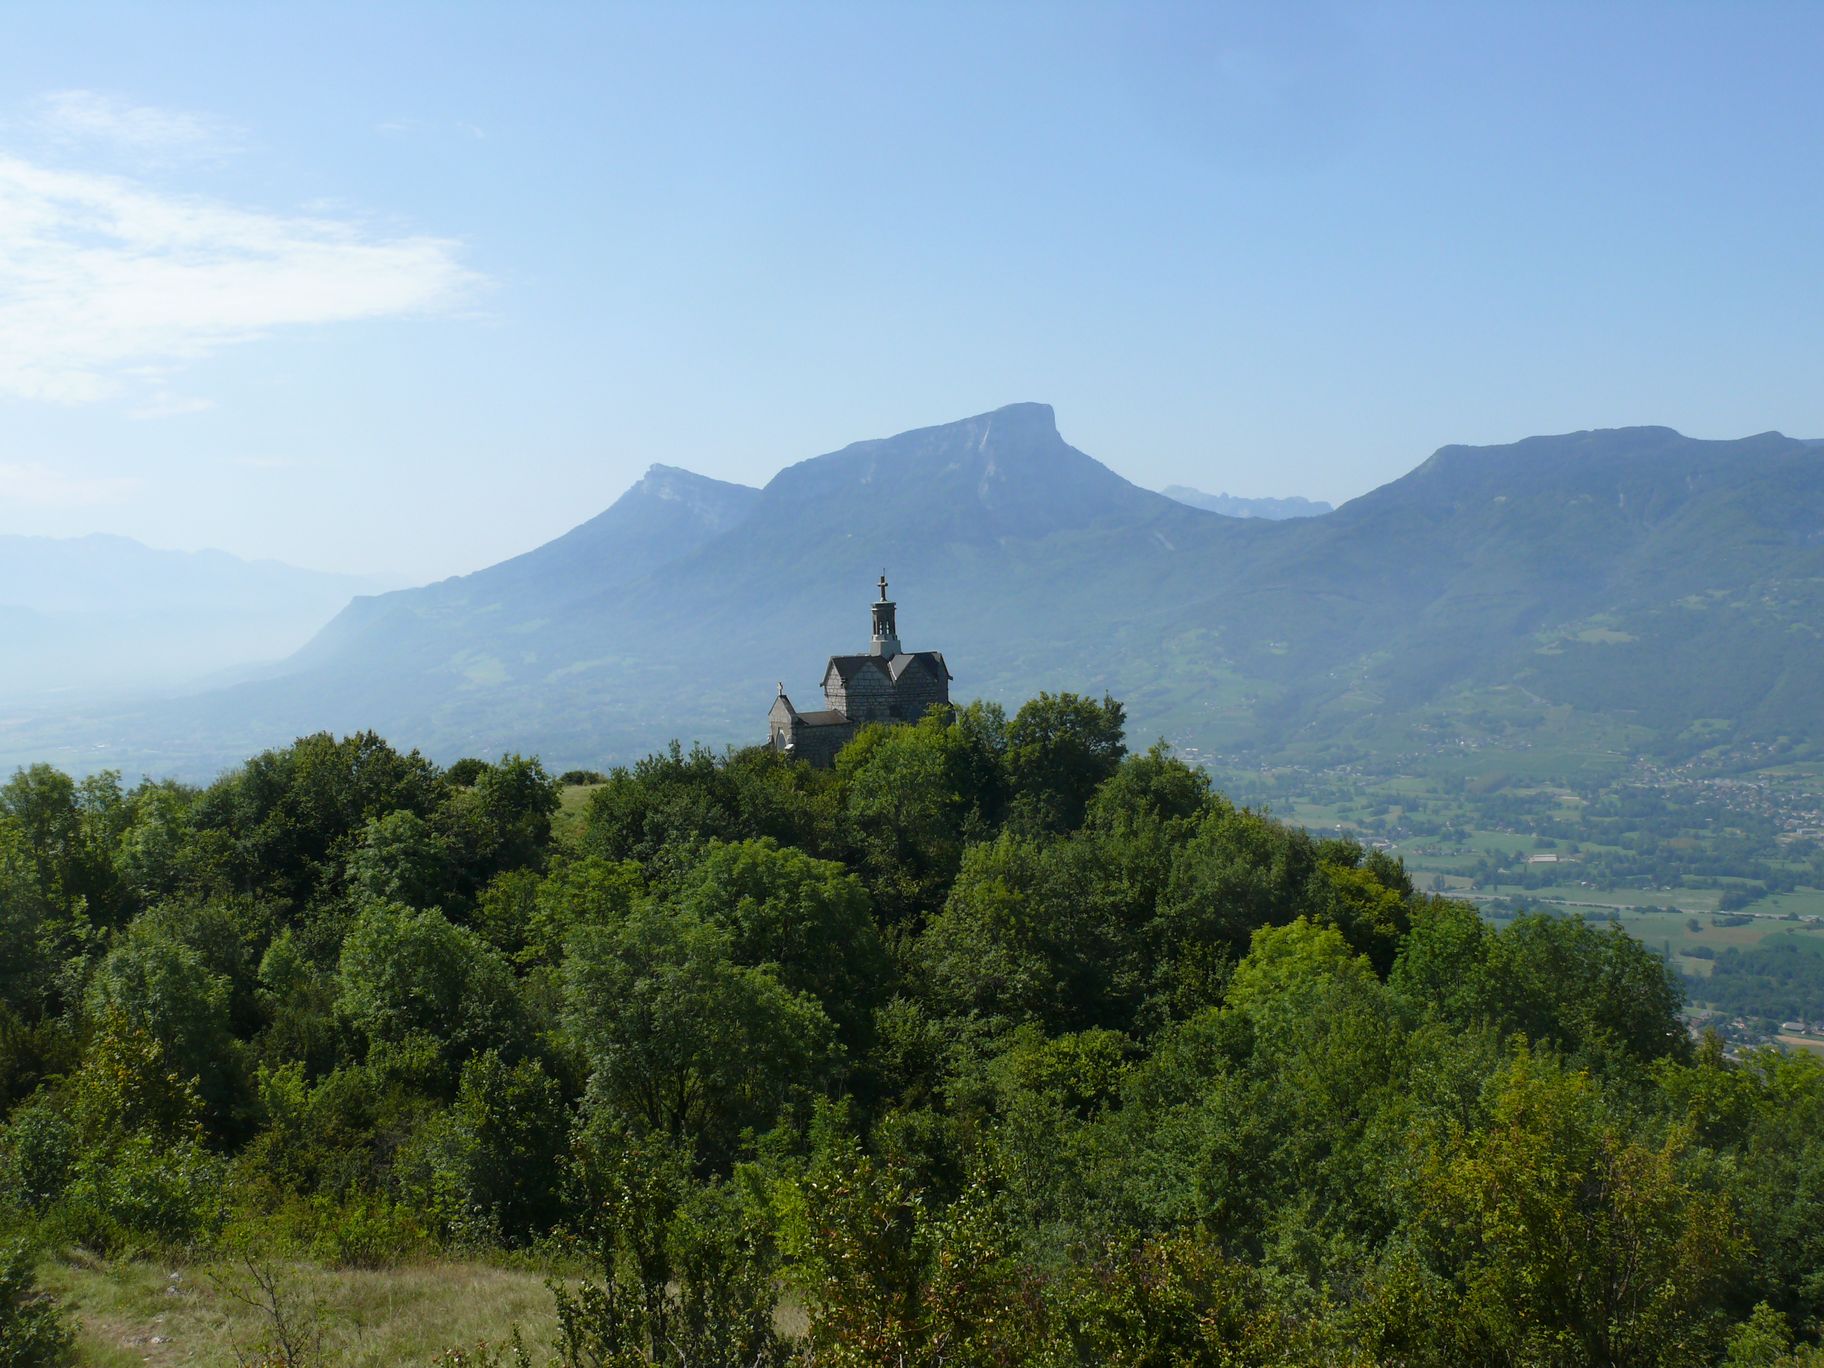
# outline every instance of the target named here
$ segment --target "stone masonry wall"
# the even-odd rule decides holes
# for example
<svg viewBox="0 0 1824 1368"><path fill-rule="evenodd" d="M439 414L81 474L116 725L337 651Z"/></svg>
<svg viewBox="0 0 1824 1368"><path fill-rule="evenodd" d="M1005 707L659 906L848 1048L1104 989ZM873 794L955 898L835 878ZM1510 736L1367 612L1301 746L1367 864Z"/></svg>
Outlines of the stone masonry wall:
<svg viewBox="0 0 1824 1368"><path fill-rule="evenodd" d="M899 715L908 722L915 722L922 718L932 705L948 703L948 683L940 676L918 665L906 670L898 682Z"/></svg>
<svg viewBox="0 0 1824 1368"><path fill-rule="evenodd" d="M833 765L836 754L855 734L854 726L829 726L807 727L800 726L794 729L793 737L794 743L793 755L808 762L815 767L826 768Z"/></svg>
<svg viewBox="0 0 1824 1368"><path fill-rule="evenodd" d="M865 667L854 673L844 690L837 681L838 692L826 691L829 708L842 712L854 723L888 720L894 716L895 690L892 682L881 670Z"/></svg>

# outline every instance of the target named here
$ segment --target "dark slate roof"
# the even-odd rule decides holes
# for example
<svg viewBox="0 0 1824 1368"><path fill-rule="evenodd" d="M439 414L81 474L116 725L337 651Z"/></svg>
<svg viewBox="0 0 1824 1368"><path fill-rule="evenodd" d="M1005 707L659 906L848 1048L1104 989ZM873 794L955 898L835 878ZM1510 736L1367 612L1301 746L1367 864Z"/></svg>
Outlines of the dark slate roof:
<svg viewBox="0 0 1824 1368"><path fill-rule="evenodd" d="M796 714L795 721L800 725L811 727L836 726L849 726L849 719L845 714L835 711L815 711Z"/></svg>
<svg viewBox="0 0 1824 1368"><path fill-rule="evenodd" d="M885 672L892 676L884 658L868 654L832 655L826 668L825 679L833 668L846 685L859 671L865 668Z"/></svg>
<svg viewBox="0 0 1824 1368"><path fill-rule="evenodd" d="M947 680L952 678L941 652L925 651L909 653L902 652L890 658L864 654L839 655L830 657L825 674L826 680L831 670L835 670L846 685L862 669L872 669L884 672L890 679L897 681L911 665L918 664L933 670Z"/></svg>
<svg viewBox="0 0 1824 1368"><path fill-rule="evenodd" d="M893 657L889 663L890 676L896 681L914 664L927 668L947 680L951 678L941 652L902 653Z"/></svg>

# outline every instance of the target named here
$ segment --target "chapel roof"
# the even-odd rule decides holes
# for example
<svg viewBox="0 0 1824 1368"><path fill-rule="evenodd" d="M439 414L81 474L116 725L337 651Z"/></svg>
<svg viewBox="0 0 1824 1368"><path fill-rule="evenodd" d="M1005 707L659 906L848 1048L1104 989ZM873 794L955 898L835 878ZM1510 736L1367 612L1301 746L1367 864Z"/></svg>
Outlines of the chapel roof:
<svg viewBox="0 0 1824 1368"><path fill-rule="evenodd" d="M869 669L885 674L890 680L897 681L910 668L916 665L933 670L946 679L952 678L941 652L931 651L901 652L890 657L867 654L832 655L829 659L825 677L834 669L846 685L862 670Z"/></svg>
<svg viewBox="0 0 1824 1368"><path fill-rule="evenodd" d="M835 670L846 685L851 680L863 669L870 669L886 674L889 678L893 677L886 658L869 654L832 655L826 668L826 680L831 670Z"/></svg>
<svg viewBox="0 0 1824 1368"><path fill-rule="evenodd" d="M940 674L947 680L951 677L941 652L929 651L901 653L890 658L887 663L892 678L896 681L913 665L918 665Z"/></svg>

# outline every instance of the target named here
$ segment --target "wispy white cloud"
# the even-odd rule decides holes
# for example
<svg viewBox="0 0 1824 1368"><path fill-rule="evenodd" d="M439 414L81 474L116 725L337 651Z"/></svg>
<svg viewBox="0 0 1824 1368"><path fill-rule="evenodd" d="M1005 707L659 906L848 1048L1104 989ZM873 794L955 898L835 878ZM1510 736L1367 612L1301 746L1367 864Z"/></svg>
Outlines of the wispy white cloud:
<svg viewBox="0 0 1824 1368"><path fill-rule="evenodd" d="M133 154L139 161L163 164L190 161L215 162L243 149L246 141L240 129L227 121L200 114L136 104L102 92L76 89L52 93L39 100L33 124L40 133L61 144L99 143Z"/></svg>
<svg viewBox="0 0 1824 1368"><path fill-rule="evenodd" d="M140 420L152 420L176 417L207 411L215 407L215 401L198 396L184 396L165 391L159 391L151 396L149 400L128 411L128 417Z"/></svg>
<svg viewBox="0 0 1824 1368"><path fill-rule="evenodd" d="M418 118L397 118L384 121L374 125L375 131L387 136L432 135L453 130L472 140L481 141L487 138L487 132L476 124L464 121L449 123L433 122Z"/></svg>
<svg viewBox="0 0 1824 1368"><path fill-rule="evenodd" d="M480 279L461 265L452 240L424 235L388 235L351 216L279 214L164 191L120 177L54 169L0 153L0 393L70 404L145 393L174 368L279 328L424 314L452 306ZM145 403L149 412L159 409L156 393Z"/></svg>
<svg viewBox="0 0 1824 1368"><path fill-rule="evenodd" d="M38 463L0 463L0 504L14 503L40 507L75 507L120 502L142 488L142 481L134 477L68 475Z"/></svg>

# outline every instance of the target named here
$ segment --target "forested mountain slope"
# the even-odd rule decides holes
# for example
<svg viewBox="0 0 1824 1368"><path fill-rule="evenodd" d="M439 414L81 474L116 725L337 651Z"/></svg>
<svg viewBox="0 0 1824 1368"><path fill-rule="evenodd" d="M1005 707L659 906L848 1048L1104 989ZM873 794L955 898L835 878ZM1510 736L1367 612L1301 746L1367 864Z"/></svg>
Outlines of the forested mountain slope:
<svg viewBox="0 0 1824 1368"><path fill-rule="evenodd" d="M1011 698L1068 682L1111 689L1128 699L1137 728L1202 750L1336 760L1449 735L1521 745L1549 713L1557 736L1624 738L1631 749L1671 754L1728 739L1816 745L1809 687L1824 663L1824 462L1819 445L1769 434L1733 442L1696 441L1659 427L1580 433L1488 448L1446 447L1414 471L1320 519L1228 519L1138 488L1064 441L1047 406L1024 403L951 424L862 443L788 467L757 492L658 467L610 510L547 546L472 576L355 603L292 663L288 676L128 717L79 717L61 724L64 742L117 747L88 753L214 760L314 728L378 726L445 756L524 748L565 763L629 757L680 733L733 742L755 736L775 682L811 689L827 654L862 644L872 582L887 569L908 648L944 650L961 697ZM36 753L54 753L55 732L35 723ZM0 750L23 756L29 729L17 727Z"/></svg>

